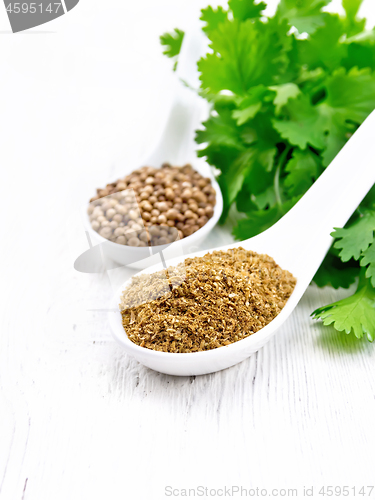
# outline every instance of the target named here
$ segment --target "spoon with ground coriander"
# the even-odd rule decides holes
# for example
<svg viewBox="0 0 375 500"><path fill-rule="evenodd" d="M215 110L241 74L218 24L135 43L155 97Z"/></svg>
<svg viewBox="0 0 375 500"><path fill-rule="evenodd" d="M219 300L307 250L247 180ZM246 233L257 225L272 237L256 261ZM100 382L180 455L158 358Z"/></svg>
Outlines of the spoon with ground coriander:
<svg viewBox="0 0 375 500"><path fill-rule="evenodd" d="M116 340L141 363L161 373L184 376L206 374L224 369L242 361L265 345L293 311L321 263L332 242L331 232L334 227L343 227L353 212L375 181L375 170L373 166L375 155L375 110L369 116L310 189L288 213L268 230L250 239L213 250L210 255L202 258L208 251L202 251L169 261L167 272L161 263L146 269L125 283L113 299L112 307L117 308L121 300L123 311L109 313L110 326ZM289 288L270 317L257 326L255 334L251 329L255 319L263 318L265 308L274 306L275 290L282 291L287 279ZM203 318L209 297L222 300L203 326L198 322L200 313ZM230 339L228 331L234 332L241 320L242 331L230 342L216 343L223 337ZM249 331L246 332L246 315L239 316L239 303L249 308ZM140 342L136 343L127 336L128 330L133 332L138 328ZM143 292L138 295L133 292L142 280L146 280ZM266 293L269 283L268 300L257 300L260 291ZM234 262L230 255L238 251L242 256L239 263ZM160 274L153 278L149 275L165 272L164 281L160 279ZM230 311L235 311L239 319L234 321ZM224 290L235 290L223 298ZM155 325L159 325L159 331L155 331ZM253 277L257 272L260 279ZM194 342L201 337L201 343ZM263 267L268 262L268 270Z"/></svg>

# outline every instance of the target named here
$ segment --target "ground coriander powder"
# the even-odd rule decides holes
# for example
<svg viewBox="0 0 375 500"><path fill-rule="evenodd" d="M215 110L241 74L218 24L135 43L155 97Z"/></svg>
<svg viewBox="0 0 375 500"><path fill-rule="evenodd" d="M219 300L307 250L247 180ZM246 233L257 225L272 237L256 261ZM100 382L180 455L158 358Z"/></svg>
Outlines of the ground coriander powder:
<svg viewBox="0 0 375 500"><path fill-rule="evenodd" d="M177 353L185 353L210 350L236 342L253 334L265 326L277 316L288 300L296 284L296 278L289 272L281 269L271 257L246 250L240 247L226 251L214 251L201 257L189 258L177 266L151 274L143 274L133 278L131 284L122 294L120 306L123 327L129 339L139 346L158 351Z"/></svg>

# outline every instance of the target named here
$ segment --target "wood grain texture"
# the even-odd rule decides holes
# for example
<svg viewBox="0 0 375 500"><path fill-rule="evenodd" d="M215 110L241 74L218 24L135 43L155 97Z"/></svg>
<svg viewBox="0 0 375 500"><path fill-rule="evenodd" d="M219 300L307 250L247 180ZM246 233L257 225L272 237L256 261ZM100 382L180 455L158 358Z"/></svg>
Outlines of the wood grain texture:
<svg viewBox="0 0 375 500"><path fill-rule="evenodd" d="M177 378L159 374L140 365L125 354L110 337L105 312L99 310L112 289L105 277L81 275L72 270L70 257L62 252L57 262L53 256L54 276L46 295L40 289L46 285L36 273L23 281L29 263L20 261L19 275L12 269L8 283L14 286L2 315L1 358L1 499L12 499L165 498L164 487L193 488L200 485L216 488L227 486L290 488L324 484L357 486L369 483L373 477L374 418L374 348L366 341L357 341L311 320L308 314L320 304L335 300L349 292L310 287L295 312L270 343L255 355L233 368L202 377ZM225 229L216 229L211 241L229 240Z"/></svg>

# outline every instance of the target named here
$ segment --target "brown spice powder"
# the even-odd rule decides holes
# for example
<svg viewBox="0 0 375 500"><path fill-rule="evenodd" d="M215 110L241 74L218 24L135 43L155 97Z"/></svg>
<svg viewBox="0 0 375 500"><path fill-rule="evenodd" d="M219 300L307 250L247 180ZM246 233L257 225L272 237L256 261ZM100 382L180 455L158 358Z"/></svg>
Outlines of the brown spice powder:
<svg viewBox="0 0 375 500"><path fill-rule="evenodd" d="M216 348L236 342L253 334L265 326L277 316L290 296L297 281L290 272L281 269L271 257L246 250L240 247L226 251L214 251L204 256L186 260L177 266L149 275L145 274L133 278L131 284L123 293L120 306L123 326L129 339L137 345L158 351L180 353L203 351Z"/></svg>

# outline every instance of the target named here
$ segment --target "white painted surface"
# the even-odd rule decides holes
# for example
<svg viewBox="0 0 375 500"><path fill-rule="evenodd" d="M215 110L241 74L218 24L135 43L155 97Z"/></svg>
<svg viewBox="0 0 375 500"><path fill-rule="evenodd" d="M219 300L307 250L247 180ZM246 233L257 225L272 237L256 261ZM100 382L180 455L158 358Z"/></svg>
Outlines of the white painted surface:
<svg viewBox="0 0 375 500"><path fill-rule="evenodd" d="M166 485L176 488L239 486L249 488L299 488L299 498L303 497L303 487L315 486L314 498L322 485L374 486L375 406L374 345L344 336L309 319L313 309L349 293L311 287L287 323L257 355L226 371L195 378L174 378L152 372L125 355L109 335L104 309L113 289L129 273L118 270L106 278L75 273L73 259L88 246L78 221L78 205L90 196L93 189L135 163L152 141L169 101L170 63L161 57L156 37L171 26L187 27L205 1L179 2L169 0L133 3L114 1L82 1L71 13L38 30L54 33L10 35L5 13L0 8L0 138L2 233L1 259L0 414L0 500L163 499ZM228 243L228 229L216 229L208 246Z"/></svg>

